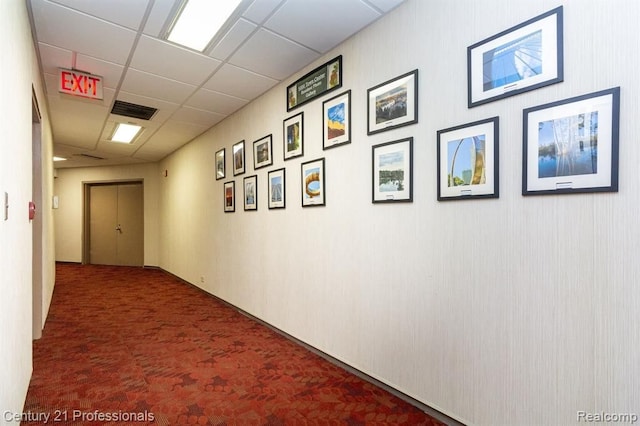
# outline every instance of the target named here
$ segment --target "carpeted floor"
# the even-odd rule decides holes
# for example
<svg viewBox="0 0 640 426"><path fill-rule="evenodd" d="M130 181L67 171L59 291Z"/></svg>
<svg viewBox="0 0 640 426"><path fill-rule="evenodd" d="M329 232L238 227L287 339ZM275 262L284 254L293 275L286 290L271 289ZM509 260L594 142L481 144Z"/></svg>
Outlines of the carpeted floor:
<svg viewBox="0 0 640 426"><path fill-rule="evenodd" d="M442 425L437 420L385 391L349 373L191 286L160 270L137 268L66 264L58 264L54 297L42 338L34 343L34 370L24 410L25 424L54 424L267 425Z"/></svg>

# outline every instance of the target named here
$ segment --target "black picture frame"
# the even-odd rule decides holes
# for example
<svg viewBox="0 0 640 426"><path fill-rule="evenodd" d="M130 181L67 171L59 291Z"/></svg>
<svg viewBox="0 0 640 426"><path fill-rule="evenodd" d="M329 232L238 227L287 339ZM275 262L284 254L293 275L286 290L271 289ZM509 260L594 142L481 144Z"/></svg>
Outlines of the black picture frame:
<svg viewBox="0 0 640 426"><path fill-rule="evenodd" d="M467 48L468 109L473 107L563 81L563 7L560 6L472 45Z"/></svg>
<svg viewBox="0 0 640 426"><path fill-rule="evenodd" d="M537 195L602 192L618 192L618 185L620 86L600 91L524 109L523 114L523 158L522 195Z"/></svg>
<svg viewBox="0 0 640 426"><path fill-rule="evenodd" d="M304 152L304 113L303 111L282 121L283 122L283 159L288 160L294 158L303 156Z"/></svg>
<svg viewBox="0 0 640 426"><path fill-rule="evenodd" d="M244 177L243 182L243 195L244 211L258 211L258 192L257 175L250 176Z"/></svg>
<svg viewBox="0 0 640 426"><path fill-rule="evenodd" d="M271 165L273 162L272 139L272 134L269 134L253 142L253 153L254 169L256 170Z"/></svg>
<svg viewBox="0 0 640 426"><path fill-rule="evenodd" d="M437 201L478 199L479 198L499 198L499 118L498 116L460 125L437 131Z"/></svg>
<svg viewBox="0 0 640 426"><path fill-rule="evenodd" d="M302 207L307 207L322 206L326 205L325 165L325 158L320 158L310 161L301 164L301 189Z"/></svg>
<svg viewBox="0 0 640 426"><path fill-rule="evenodd" d="M286 168L280 168L280 169L268 171L268 209L284 209L286 206Z"/></svg>
<svg viewBox="0 0 640 426"><path fill-rule="evenodd" d="M235 181L229 181L224 183L223 192L223 200L224 212L226 213L235 212Z"/></svg>
<svg viewBox="0 0 640 426"><path fill-rule="evenodd" d="M246 162L245 161L245 141L243 140L238 142L232 146L233 173L234 176L240 175L245 173Z"/></svg>
<svg viewBox="0 0 640 426"><path fill-rule="evenodd" d="M224 179L225 177L225 148L222 148L215 153L215 160L216 176L216 180Z"/></svg>
<svg viewBox="0 0 640 426"><path fill-rule="evenodd" d="M367 119L368 127L367 134L370 135L417 123L418 121L418 69L409 72L379 84L367 90Z"/></svg>
<svg viewBox="0 0 640 426"><path fill-rule="evenodd" d="M323 64L306 74L295 82L287 87L286 92L286 98L287 112L299 107L317 98L340 88L343 80L342 73L342 55L338 56Z"/></svg>
<svg viewBox="0 0 640 426"><path fill-rule="evenodd" d="M413 137L406 138L378 144L372 146L372 203L413 202Z"/></svg>
<svg viewBox="0 0 640 426"><path fill-rule="evenodd" d="M323 148L324 150L346 144L351 143L351 90L346 91L323 102Z"/></svg>

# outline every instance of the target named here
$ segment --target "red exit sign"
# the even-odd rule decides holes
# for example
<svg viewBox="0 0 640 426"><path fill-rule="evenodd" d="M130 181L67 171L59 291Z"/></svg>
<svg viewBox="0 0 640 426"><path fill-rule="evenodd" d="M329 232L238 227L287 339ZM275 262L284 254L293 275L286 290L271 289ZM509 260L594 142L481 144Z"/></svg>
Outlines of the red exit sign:
<svg viewBox="0 0 640 426"><path fill-rule="evenodd" d="M91 74L85 73L75 70L59 69L59 92L95 99L103 99L103 86L102 77Z"/></svg>

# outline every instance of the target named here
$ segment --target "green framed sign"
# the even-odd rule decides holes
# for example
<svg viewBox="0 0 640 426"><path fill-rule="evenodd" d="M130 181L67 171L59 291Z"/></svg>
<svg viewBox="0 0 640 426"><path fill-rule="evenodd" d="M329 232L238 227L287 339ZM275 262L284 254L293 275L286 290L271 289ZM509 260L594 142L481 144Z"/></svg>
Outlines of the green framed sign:
<svg viewBox="0 0 640 426"><path fill-rule="evenodd" d="M341 55L318 67L287 87L287 111L290 111L320 96L342 87L342 57Z"/></svg>

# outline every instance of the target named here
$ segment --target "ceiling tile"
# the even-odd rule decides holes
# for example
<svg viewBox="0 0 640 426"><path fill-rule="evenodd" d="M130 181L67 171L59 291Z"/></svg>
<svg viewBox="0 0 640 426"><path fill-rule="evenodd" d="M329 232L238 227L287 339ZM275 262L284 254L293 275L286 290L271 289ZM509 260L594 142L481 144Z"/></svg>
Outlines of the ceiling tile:
<svg viewBox="0 0 640 426"><path fill-rule="evenodd" d="M144 29L144 34L146 34L155 37L159 37L162 30L171 12L180 0L155 0L154 4Z"/></svg>
<svg viewBox="0 0 640 426"><path fill-rule="evenodd" d="M124 67L120 65L83 55L78 54L76 58L76 69L103 77L103 88L117 88L121 80L124 69Z"/></svg>
<svg viewBox="0 0 640 426"><path fill-rule="evenodd" d="M211 75L221 62L197 52L179 47L167 42L146 36L142 36L139 41L130 65L132 68L154 74L163 77L198 86Z"/></svg>
<svg viewBox="0 0 640 426"><path fill-rule="evenodd" d="M125 77L121 90L129 92L133 94L159 99L180 104L195 90L196 86L187 84L130 68Z"/></svg>
<svg viewBox="0 0 640 426"><path fill-rule="evenodd" d="M216 124L225 118L228 115L203 110L189 107L181 107L172 115L171 120L173 120L200 125L208 128Z"/></svg>
<svg viewBox="0 0 640 426"><path fill-rule="evenodd" d="M256 23L261 24L273 11L277 7L281 0L255 0L247 9L243 14L244 17L251 20Z"/></svg>
<svg viewBox="0 0 640 426"><path fill-rule="evenodd" d="M322 53L326 52L367 25L381 16L378 12L359 0L325 0L321 2L297 1L288 1L264 24L265 28L270 29L279 34L296 41L303 45ZM313 19L300 19L300 15L313 17ZM328 32L327 28L332 28Z"/></svg>
<svg viewBox="0 0 640 426"><path fill-rule="evenodd" d="M243 99L233 97L217 92L204 89L199 89L184 105L200 109L225 115L229 115L248 103L248 101Z"/></svg>
<svg viewBox="0 0 640 426"><path fill-rule="evenodd" d="M53 0L57 3L65 5L91 15L129 28L137 31L144 16L149 0L119 0L99 1L77 0Z"/></svg>
<svg viewBox="0 0 640 426"><path fill-rule="evenodd" d="M54 139L59 143L92 149L95 145L99 137L108 109L101 103L65 95L55 96L48 97Z"/></svg>
<svg viewBox="0 0 640 426"><path fill-rule="evenodd" d="M229 57L249 36L258 26L243 19L239 19L216 45L211 51L209 55L216 58L225 59Z"/></svg>
<svg viewBox="0 0 640 426"><path fill-rule="evenodd" d="M204 84L203 88L212 90L229 95L248 100L253 99L265 92L278 83L278 81L237 67L229 64L225 64Z"/></svg>
<svg viewBox="0 0 640 426"><path fill-rule="evenodd" d="M381 10L386 13L399 5L405 1L406 0L369 0L369 2L373 4L373 5Z"/></svg>
<svg viewBox="0 0 640 426"><path fill-rule="evenodd" d="M319 57L317 53L276 34L270 31L260 29L230 58L229 63L278 80L284 79Z"/></svg>
<svg viewBox="0 0 640 426"><path fill-rule="evenodd" d="M119 64L126 63L135 38L135 32L111 23L106 22L67 8L63 6L41 0L32 0L32 6L38 41L54 46ZM64 25L64 31L60 30L60 25Z"/></svg>
<svg viewBox="0 0 640 426"><path fill-rule="evenodd" d="M60 48L43 43L39 43L38 46L40 53L42 68L44 73L53 74L58 74L58 68L66 68L68 69L72 67L72 52L69 50Z"/></svg>

